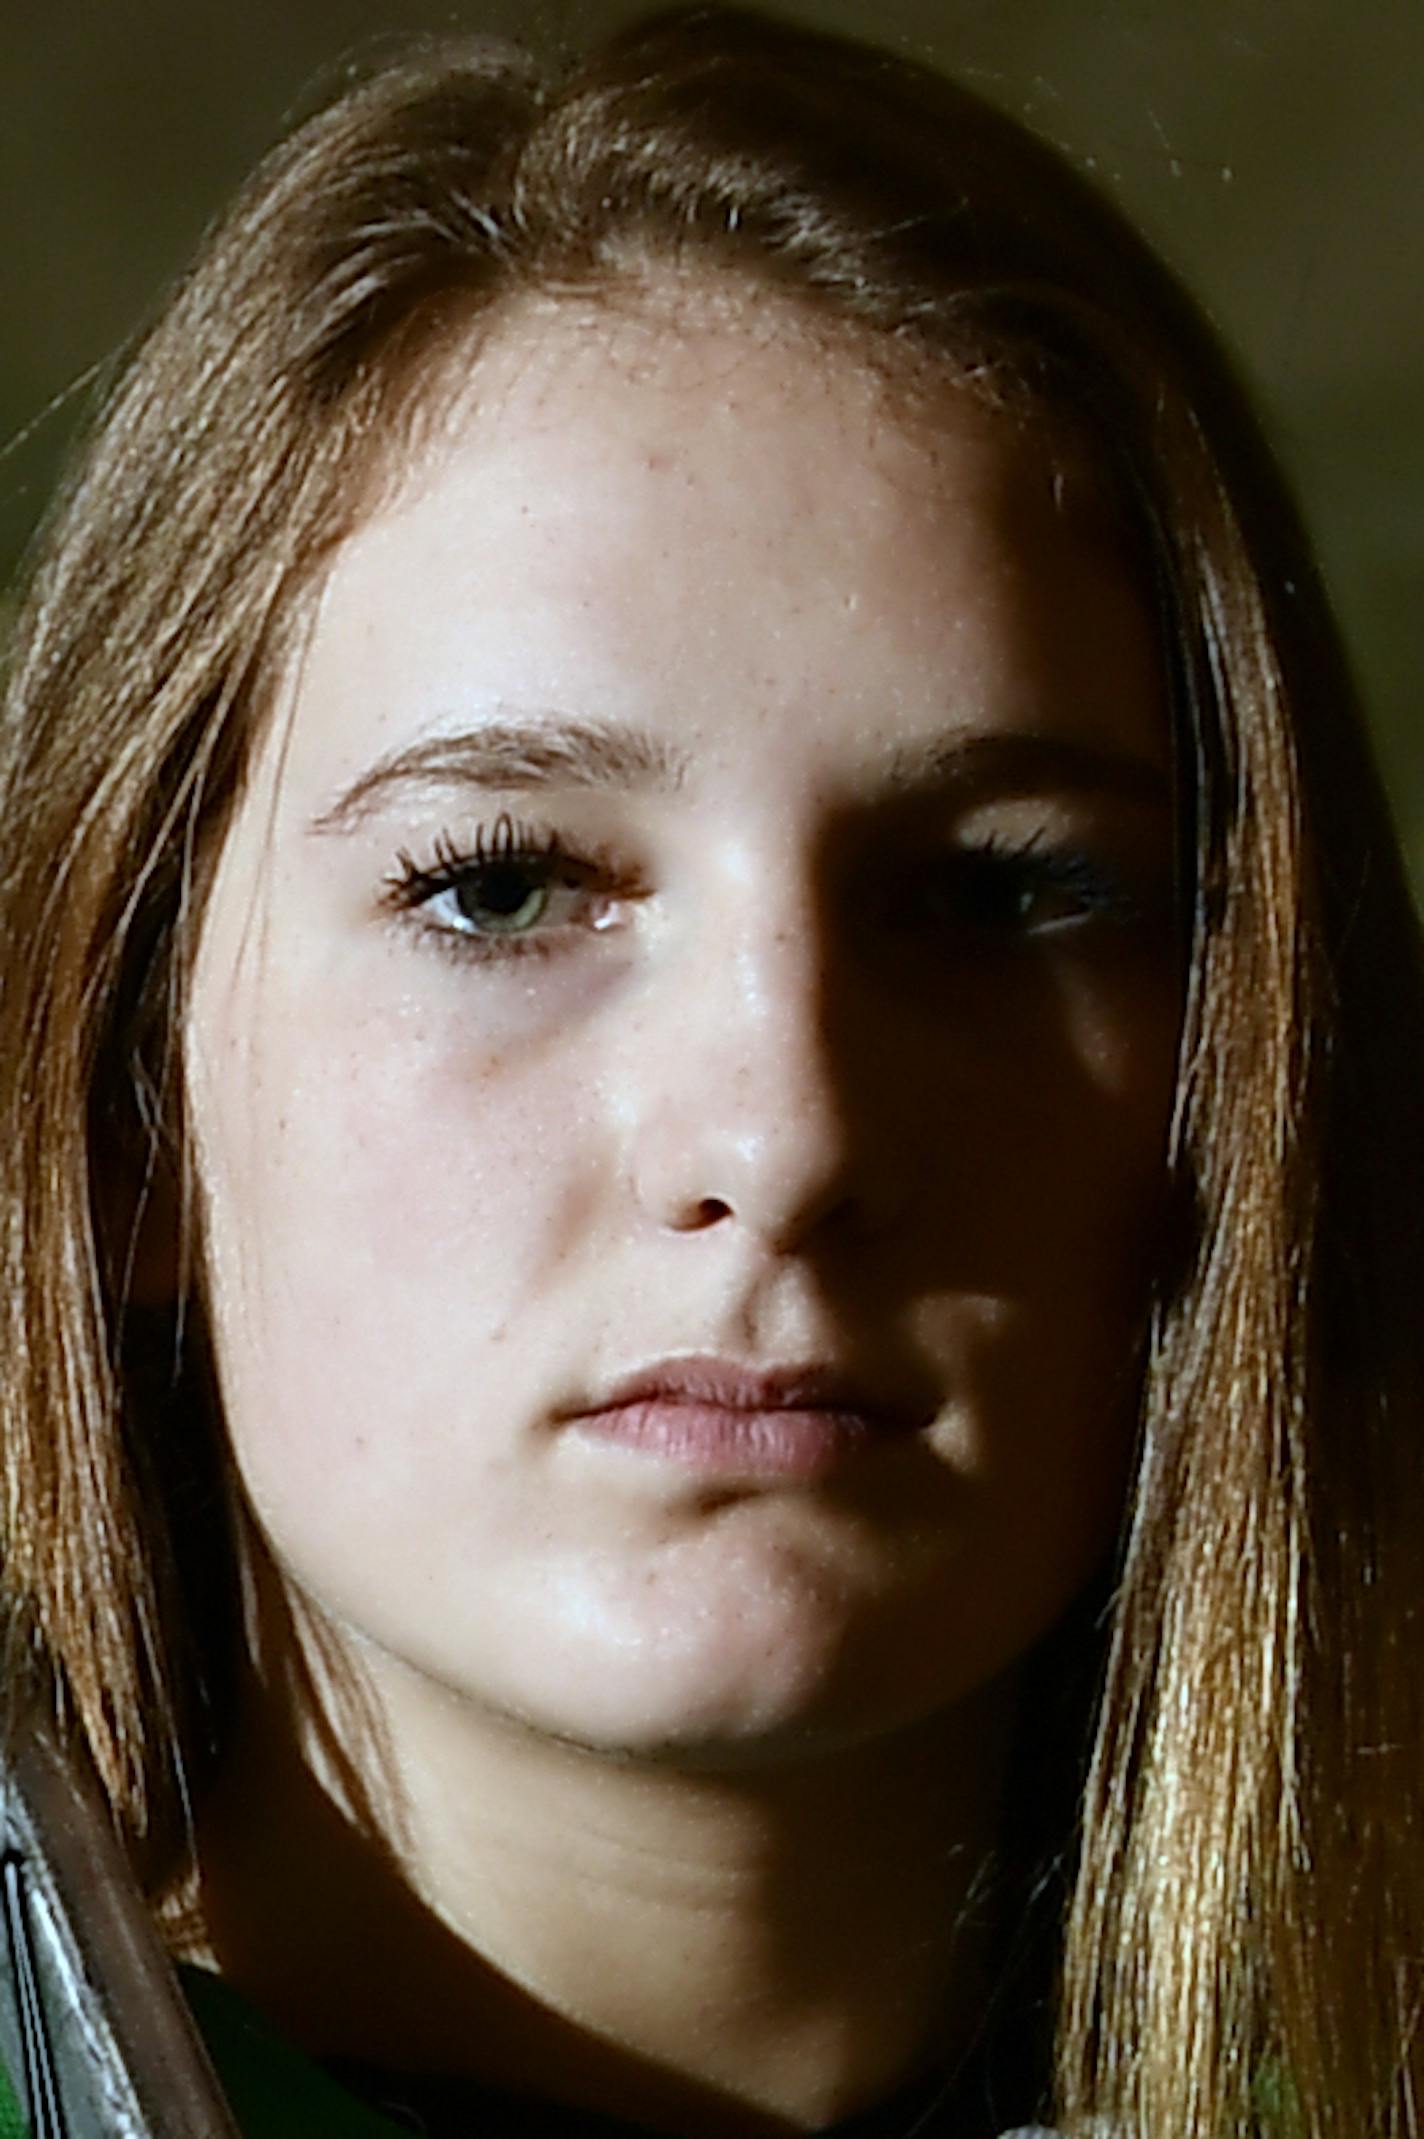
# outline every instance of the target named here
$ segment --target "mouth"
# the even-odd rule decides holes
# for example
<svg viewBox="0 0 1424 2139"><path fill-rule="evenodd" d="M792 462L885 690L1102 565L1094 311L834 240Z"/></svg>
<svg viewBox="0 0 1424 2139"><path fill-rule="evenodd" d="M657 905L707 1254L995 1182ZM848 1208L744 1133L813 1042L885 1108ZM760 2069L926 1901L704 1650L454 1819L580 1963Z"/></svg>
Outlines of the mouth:
<svg viewBox="0 0 1424 2139"><path fill-rule="evenodd" d="M929 1422L921 1411L883 1399L835 1369L817 1364L758 1368L708 1356L694 1355L665 1360L614 1383L589 1407L565 1415L567 1423L584 1436L712 1477L813 1482L913 1434Z"/></svg>

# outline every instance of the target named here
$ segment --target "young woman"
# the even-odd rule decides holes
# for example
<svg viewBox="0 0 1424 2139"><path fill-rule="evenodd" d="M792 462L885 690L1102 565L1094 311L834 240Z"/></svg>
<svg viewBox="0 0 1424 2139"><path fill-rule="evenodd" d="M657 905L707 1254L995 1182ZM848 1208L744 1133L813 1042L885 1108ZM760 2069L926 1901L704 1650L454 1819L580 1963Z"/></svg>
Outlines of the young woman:
<svg viewBox="0 0 1424 2139"><path fill-rule="evenodd" d="M1011 2125L1199 2139L1413 2131L1420 1884L1416 1688L1422 993L1412 913L1335 635L1283 487L1200 316L1110 208L1021 130L941 79L857 46L718 7L655 16L551 84L486 46L440 42L346 91L263 166L117 384L51 526L14 643L4 741L5 1574L13 1687L8 2066L35 2129L326 2132L997 2133ZM228 2110L159 2008L162 1977L73 1807L90 1771L218 2068Z"/></svg>

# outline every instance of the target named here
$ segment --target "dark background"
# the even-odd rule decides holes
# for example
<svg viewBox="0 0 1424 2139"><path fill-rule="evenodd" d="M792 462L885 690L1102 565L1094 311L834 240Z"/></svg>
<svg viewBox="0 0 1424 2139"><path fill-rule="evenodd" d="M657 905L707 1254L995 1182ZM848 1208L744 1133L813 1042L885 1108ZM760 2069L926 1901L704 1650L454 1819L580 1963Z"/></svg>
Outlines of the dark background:
<svg viewBox="0 0 1424 2139"><path fill-rule="evenodd" d="M1424 873L1424 417L1424 0L880 0L783 0L783 13L872 36L948 65L1091 165L1205 298L1265 403L1275 437L1303 495L1358 662L1417 874ZM347 57L417 29L478 26L543 44L577 41L639 10L622 0L467 0L461 5L382 0L0 0L0 206L0 443L0 585L10 579L82 404L85 376L143 317L216 208L284 122Z"/></svg>

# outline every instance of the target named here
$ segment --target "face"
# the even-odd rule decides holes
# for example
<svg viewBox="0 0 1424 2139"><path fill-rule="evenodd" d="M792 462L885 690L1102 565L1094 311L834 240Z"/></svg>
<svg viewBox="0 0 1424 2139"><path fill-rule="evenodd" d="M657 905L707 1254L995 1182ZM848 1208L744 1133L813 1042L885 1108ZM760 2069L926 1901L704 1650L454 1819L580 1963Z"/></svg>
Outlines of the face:
<svg viewBox="0 0 1424 2139"><path fill-rule="evenodd" d="M1101 1561L1121 1502L1178 1026L1164 702L1154 638L1112 518L1085 475L959 389L912 417L847 357L819 352L793 328L658 325L550 310L508 325L391 500L341 547L219 861L195 969L186 1069L207 1224L207 1280L223 1400L241 1479L281 1570L386 1686L598 1747L692 1760L754 1760L924 1722L1005 1677Z"/></svg>

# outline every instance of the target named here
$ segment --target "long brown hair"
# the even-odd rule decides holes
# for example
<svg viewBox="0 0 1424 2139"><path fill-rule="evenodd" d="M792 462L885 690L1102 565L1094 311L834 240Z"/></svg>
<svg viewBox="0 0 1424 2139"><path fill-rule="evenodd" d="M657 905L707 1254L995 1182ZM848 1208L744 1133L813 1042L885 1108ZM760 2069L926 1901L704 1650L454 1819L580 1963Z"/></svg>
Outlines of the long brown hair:
<svg viewBox="0 0 1424 2139"><path fill-rule="evenodd" d="M1419 1797L1420 1454L1424 988L1411 905L1337 638L1289 497L1203 318L1124 222L1051 152L966 92L909 63L733 8L657 15L545 84L523 60L471 41L438 41L342 92L264 163L119 378L51 521L14 635L0 765L6 835L1 871L0 1164L4 1168L3 1575L14 1678L43 1681L97 1766L123 1835L155 1884L182 1853L186 1796L223 1752L224 1696L241 1640L220 1439L196 1308L177 1332L131 1301L142 1206L183 1173L176 1030L204 887L298 596L400 442L425 369L527 293L630 296L682 266L778 295L864 347L1041 407L1093 440L1144 535L1175 680L1192 944L1171 1165L1181 1227L1156 1291L1140 1450L1101 1662L1097 1729L1066 1862L1058 2063L1061 2120L1139 2139L1412 2134L1424 1880Z"/></svg>

